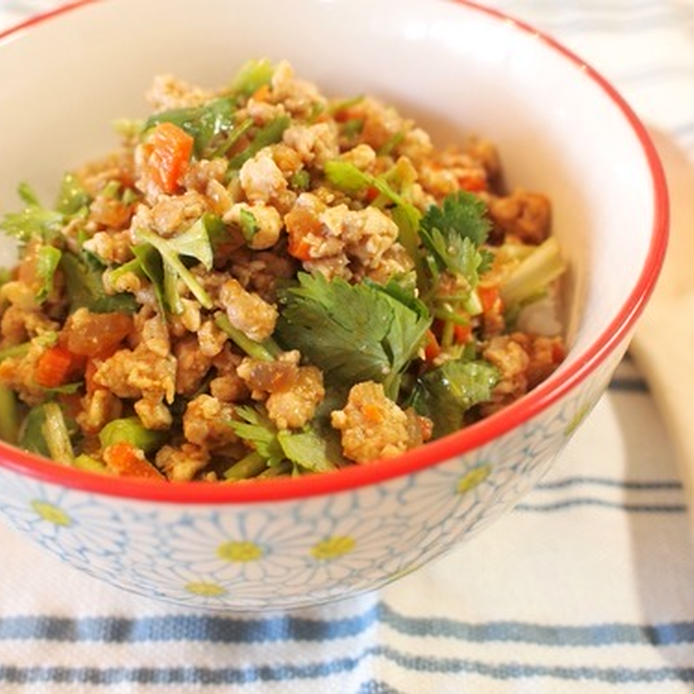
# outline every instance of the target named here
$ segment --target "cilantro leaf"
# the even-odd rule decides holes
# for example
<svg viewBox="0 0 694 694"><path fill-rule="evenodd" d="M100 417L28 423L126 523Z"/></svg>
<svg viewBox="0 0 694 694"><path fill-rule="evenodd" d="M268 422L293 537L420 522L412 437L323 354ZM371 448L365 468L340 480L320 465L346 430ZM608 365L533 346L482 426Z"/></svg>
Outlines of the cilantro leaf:
<svg viewBox="0 0 694 694"><path fill-rule="evenodd" d="M231 98L223 97L197 107L188 107L169 110L152 115L145 123L145 131L163 122L169 122L179 127L194 138L194 149L197 157L202 157L208 146L215 136L232 130L234 126L234 106Z"/></svg>
<svg viewBox="0 0 694 694"><path fill-rule="evenodd" d="M212 308L213 302L198 280L182 262L180 256L194 257L208 270L212 269L213 257L212 250L204 219L202 216L185 232L176 237L166 239L146 229L136 229L136 237L140 242L150 244L158 251L162 259L164 271L164 291L169 308L175 313L180 313L182 309L176 286L176 279L179 278L185 283L196 298L206 308Z"/></svg>
<svg viewBox="0 0 694 694"><path fill-rule="evenodd" d="M279 464L285 457L282 447L277 439L277 430L264 411L248 406L237 406L234 413L241 419L228 422L238 437L251 444L256 452L260 456L271 466Z"/></svg>
<svg viewBox="0 0 694 694"><path fill-rule="evenodd" d="M43 246L37 251L36 264L36 275L40 283L36 298L39 305L45 301L53 287L53 279L62 255L61 251L52 246Z"/></svg>
<svg viewBox="0 0 694 694"><path fill-rule="evenodd" d="M230 170L238 169L249 159L266 146L279 142L282 138L283 133L290 123L290 116L281 116L270 121L265 125L257 130L253 138L248 146L229 160L229 166Z"/></svg>
<svg viewBox="0 0 694 694"><path fill-rule="evenodd" d="M259 229L256 219L252 212L246 209L240 209L240 225L243 237L247 243L250 243L258 231Z"/></svg>
<svg viewBox="0 0 694 694"><path fill-rule="evenodd" d="M77 178L72 173L67 173L63 176L57 198L55 208L59 212L68 216L76 214L87 207L91 203L91 198Z"/></svg>
<svg viewBox="0 0 694 694"><path fill-rule="evenodd" d="M491 224L485 216L486 207L483 201L472 194L461 191L446 197L441 207L434 205L430 206L420 222L419 234L423 244L429 251L439 271L447 270L465 278L471 288L475 288L480 274L487 270L493 260L492 254L480 247L486 240Z"/></svg>
<svg viewBox="0 0 694 694"><path fill-rule="evenodd" d="M32 205L17 213L7 213L0 221L0 228L8 235L17 239L22 242L26 242L33 238L48 240L54 239L59 234L65 220L61 213Z"/></svg>
<svg viewBox="0 0 694 694"><path fill-rule="evenodd" d="M303 469L315 472L322 472L335 469L335 465L328 459L328 446L326 440L309 426L298 432L277 429L262 407L237 406L234 413L244 421L233 420L228 422L238 436L251 444L259 457L265 461L268 466L273 467L287 460ZM235 476L235 471L231 474Z"/></svg>
<svg viewBox="0 0 694 694"><path fill-rule="evenodd" d="M91 200L89 196L74 176L68 173L63 177L55 209L50 209L43 207L32 188L25 182L20 183L17 191L20 198L26 205L25 209L17 213L7 213L0 221L0 227L6 234L15 238L24 243L32 239L39 239L49 242L53 241L59 237L62 227L68 222L70 218L82 213Z"/></svg>
<svg viewBox="0 0 694 694"><path fill-rule="evenodd" d="M434 436L439 437L453 432L461 428L465 412L474 405L490 399L492 390L499 379L499 372L495 367L483 360L471 361L452 360L426 373L417 380L411 399L411 403L419 414L429 417L434 423Z"/></svg>
<svg viewBox="0 0 694 694"><path fill-rule="evenodd" d="M262 59L252 59L243 64L232 81L231 90L234 94L249 97L258 89L264 85L270 82L275 70L274 66L267 58Z"/></svg>
<svg viewBox="0 0 694 694"><path fill-rule="evenodd" d="M281 310L276 330L277 339L286 349L297 348L311 362L323 370L327 381L336 385L372 380L382 382L393 378L403 370L418 348L420 340L431 321L426 307L420 302L415 310L404 302L394 286L382 287L367 283L351 285L339 277L329 281L320 274L313 276L299 272L299 286L287 289L281 296Z"/></svg>
<svg viewBox="0 0 694 694"><path fill-rule="evenodd" d="M286 430L278 431L277 439L286 458L303 469L313 472L324 472L336 469L335 465L329 460L327 442L313 429L307 428L302 432L293 432Z"/></svg>
<svg viewBox="0 0 694 694"><path fill-rule="evenodd" d="M485 216L486 206L482 200L473 194L465 191L460 191L447 196L440 207L435 205L430 206L421 220L421 226L426 232L438 228L445 236L455 235L469 239L477 247L486 241L491 225L489 221Z"/></svg>
<svg viewBox="0 0 694 694"><path fill-rule="evenodd" d="M103 270L71 253L67 252L62 254L59 264L65 276L68 296L70 300L70 313L80 307L85 307L95 313L121 312L126 313L134 313L138 307L132 295L125 293L110 295L106 294L102 281Z"/></svg>

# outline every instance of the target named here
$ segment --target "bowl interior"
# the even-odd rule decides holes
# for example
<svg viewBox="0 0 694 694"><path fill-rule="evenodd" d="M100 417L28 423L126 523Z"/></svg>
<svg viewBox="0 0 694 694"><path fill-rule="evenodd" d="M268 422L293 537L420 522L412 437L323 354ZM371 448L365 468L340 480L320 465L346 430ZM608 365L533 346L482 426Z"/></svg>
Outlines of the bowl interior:
<svg viewBox="0 0 694 694"><path fill-rule="evenodd" d="M473 132L493 140L499 147L508 183L548 193L554 204L554 230L571 265L566 284L567 333L571 350L568 358L552 379L556 379L598 338L623 305L643 269L651 238L654 210L653 183L641 144L618 107L584 70L535 35L470 6L442 0L406 0L394 5L363 0L208 0L194 5L183 0L109 0L79 7L9 37L0 44L0 95L3 126L0 130L0 210L18 208L14 192L18 180L27 180L50 201L62 172L118 144L108 124L117 117L147 114L143 96L154 74L168 72L211 87L225 83L247 57L289 58L299 75L315 81L330 95L366 93L380 96L419 120L440 146ZM1 263L13 262L12 243L2 238Z"/></svg>

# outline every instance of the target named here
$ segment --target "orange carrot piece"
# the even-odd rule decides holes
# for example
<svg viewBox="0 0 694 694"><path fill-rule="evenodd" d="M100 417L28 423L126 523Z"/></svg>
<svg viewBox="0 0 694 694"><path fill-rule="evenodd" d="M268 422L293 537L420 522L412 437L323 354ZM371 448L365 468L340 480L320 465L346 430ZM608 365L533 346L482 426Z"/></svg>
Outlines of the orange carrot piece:
<svg viewBox="0 0 694 694"><path fill-rule="evenodd" d="M455 341L459 344L464 344L468 342L470 338L471 334L471 325L463 325L455 324L453 328L454 337Z"/></svg>
<svg viewBox="0 0 694 694"><path fill-rule="evenodd" d="M112 445L105 448L103 452L103 458L108 468L119 476L148 478L153 479L163 479L158 470L150 463L146 460L142 451L131 444L124 441Z"/></svg>
<svg viewBox="0 0 694 694"><path fill-rule="evenodd" d="M170 194L176 191L179 179L187 170L194 142L193 138L180 128L168 122L163 122L156 126L143 146L146 160L145 167L150 178L165 192Z"/></svg>
<svg viewBox="0 0 694 694"><path fill-rule="evenodd" d="M479 286L477 290L478 296L482 305L483 311L486 313L492 310L496 302L500 295L498 286L485 287Z"/></svg>
<svg viewBox="0 0 694 694"><path fill-rule="evenodd" d="M263 102L267 101L270 95L270 88L268 84L265 84L261 86L253 93L251 98L256 101Z"/></svg>
<svg viewBox="0 0 694 694"><path fill-rule="evenodd" d="M425 353L425 357L427 361L432 361L441 353L441 349L438 342L437 338L431 330L427 330L426 335Z"/></svg>
<svg viewBox="0 0 694 694"><path fill-rule="evenodd" d="M73 357L69 351L58 345L57 345L46 350L39 358L36 364L34 376L36 382L41 386L48 388L52 388L57 387L66 383L73 368Z"/></svg>

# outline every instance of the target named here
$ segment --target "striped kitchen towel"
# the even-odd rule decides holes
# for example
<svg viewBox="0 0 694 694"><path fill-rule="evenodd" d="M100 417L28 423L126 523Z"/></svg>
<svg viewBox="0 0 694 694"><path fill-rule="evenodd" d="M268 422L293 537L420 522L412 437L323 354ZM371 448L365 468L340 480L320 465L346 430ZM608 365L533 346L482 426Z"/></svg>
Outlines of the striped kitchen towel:
<svg viewBox="0 0 694 694"><path fill-rule="evenodd" d="M644 381L628 359L620 368L608 392L567 447L553 470L511 514L452 554L373 595L288 614L218 616L167 606L119 591L75 571L1 526L0 540L5 560L0 564L0 692L144 692L226 692L371 694L508 693L556 693L685 694L694 691L694 556L683 491L674 466L672 448ZM554 34L604 72L621 89L647 123L669 133L694 159L694 101L691 90L694 67L692 3L675 0L524 0L493 3ZM46 0L1 0L0 28L57 4Z"/></svg>

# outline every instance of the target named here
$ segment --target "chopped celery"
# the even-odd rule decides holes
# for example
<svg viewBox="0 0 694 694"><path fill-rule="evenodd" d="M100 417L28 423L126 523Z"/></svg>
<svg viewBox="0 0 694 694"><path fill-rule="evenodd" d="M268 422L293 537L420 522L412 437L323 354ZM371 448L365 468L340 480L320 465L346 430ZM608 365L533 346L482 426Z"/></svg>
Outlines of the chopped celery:
<svg viewBox="0 0 694 694"><path fill-rule="evenodd" d="M550 237L539 246L518 265L500 287L500 296L507 310L519 305L531 297L539 294L565 271L566 265L561 256L559 244L555 237Z"/></svg>
<svg viewBox="0 0 694 694"><path fill-rule="evenodd" d="M50 402L44 404L43 408L44 414L44 420L41 426L41 432L50 455L51 459L66 465L71 465L74 459L74 455L66 423L62 411L57 403Z"/></svg>
<svg viewBox="0 0 694 694"><path fill-rule="evenodd" d="M235 463L224 472L224 476L227 481L232 482L255 477L266 469L268 463L258 452L254 452L247 455L243 458Z"/></svg>
<svg viewBox="0 0 694 694"><path fill-rule="evenodd" d="M112 420L103 427L99 434L99 439L103 448L121 442L127 442L147 453L158 449L168 438L167 432L150 430L145 428L137 416Z"/></svg>
<svg viewBox="0 0 694 694"><path fill-rule="evenodd" d="M0 439L12 444L17 444L20 424L16 396L12 390L4 385L0 385Z"/></svg>
<svg viewBox="0 0 694 694"><path fill-rule="evenodd" d="M85 471L94 472L105 474L108 474L108 468L101 462L85 454L78 455L73 462L74 467Z"/></svg>
<svg viewBox="0 0 694 694"><path fill-rule="evenodd" d="M240 330L234 327L224 313L219 312L215 314L215 324L230 337L233 342L247 354L253 358L264 361L272 361L282 352L270 337L262 343L257 342L249 338Z"/></svg>

